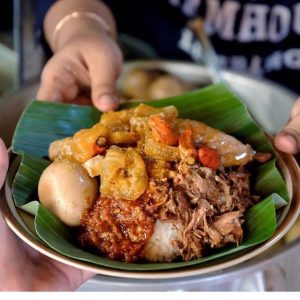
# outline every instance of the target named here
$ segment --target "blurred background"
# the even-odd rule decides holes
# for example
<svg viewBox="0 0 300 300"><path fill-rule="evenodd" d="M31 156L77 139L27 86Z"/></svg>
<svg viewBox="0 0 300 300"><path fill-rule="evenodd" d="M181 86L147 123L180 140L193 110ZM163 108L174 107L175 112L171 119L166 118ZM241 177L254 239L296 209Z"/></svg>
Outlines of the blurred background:
<svg viewBox="0 0 300 300"><path fill-rule="evenodd" d="M0 84L0 95L6 92L19 89L23 85L37 79L40 73L44 60L42 47L37 41L34 32L34 16L35 12L33 0L1 0L0 3Z"/></svg>

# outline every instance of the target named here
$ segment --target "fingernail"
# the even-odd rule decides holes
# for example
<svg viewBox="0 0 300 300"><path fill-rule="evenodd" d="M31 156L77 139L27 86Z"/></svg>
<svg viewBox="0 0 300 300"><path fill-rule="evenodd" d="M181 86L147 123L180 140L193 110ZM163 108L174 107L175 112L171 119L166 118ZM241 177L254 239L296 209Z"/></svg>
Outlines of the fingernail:
<svg viewBox="0 0 300 300"><path fill-rule="evenodd" d="M279 136L281 140L280 142L279 140L280 150L281 150L288 153L293 153L296 151L297 147L297 142L293 136L284 132L281 132Z"/></svg>
<svg viewBox="0 0 300 300"><path fill-rule="evenodd" d="M298 146L296 145L296 141L294 137L290 135L285 135L284 137L288 143L294 147Z"/></svg>
<svg viewBox="0 0 300 300"><path fill-rule="evenodd" d="M102 111L104 112L114 110L117 108L120 102L120 100L116 97L114 95L104 94L106 95L102 95L98 101L98 108Z"/></svg>

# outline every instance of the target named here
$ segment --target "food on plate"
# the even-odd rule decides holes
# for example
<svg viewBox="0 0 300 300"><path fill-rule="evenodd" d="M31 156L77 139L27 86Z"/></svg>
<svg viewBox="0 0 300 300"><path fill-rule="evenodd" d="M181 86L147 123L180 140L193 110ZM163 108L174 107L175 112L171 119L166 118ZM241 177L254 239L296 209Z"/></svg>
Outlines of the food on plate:
<svg viewBox="0 0 300 300"><path fill-rule="evenodd" d="M126 73L121 83L120 92L122 97L133 99L141 99L145 100L150 99L154 100L159 99L165 98L182 94L197 87L199 88L199 85L195 85L188 83L174 75L168 72L162 70L154 69L134 69Z"/></svg>
<svg viewBox="0 0 300 300"><path fill-rule="evenodd" d="M269 153L256 153L250 145L244 144L236 138L198 121L178 118L176 106L157 108L141 104L135 108L102 114L99 122L90 128L80 130L72 136L52 143L49 148L49 156L53 161L43 173L39 183L39 194L41 202L67 225L76 227L76 243L82 248L114 260L129 262L169 262L177 260L189 261L206 255L212 249L217 249L230 244L238 245L243 240L243 225L245 212L253 205L259 201L259 197L251 193L251 174L247 167L257 157L257 163L270 159Z"/></svg>
<svg viewBox="0 0 300 300"><path fill-rule="evenodd" d="M183 82L183 81L176 77L168 74L169 75L162 75L153 81L149 87L149 98L152 99L160 99L178 95L183 94L183 93L188 91L189 90L188 85Z"/></svg>
<svg viewBox="0 0 300 300"><path fill-rule="evenodd" d="M39 198L41 203L61 219L66 224L70 226L76 226L80 225L80 219L81 215L85 209L89 208L93 205L98 189L98 185L95 178L90 177L84 167L78 163L70 160L57 160L48 166L41 176L39 181L38 192Z"/></svg>
<svg viewBox="0 0 300 300"><path fill-rule="evenodd" d="M127 96L133 98L139 98L146 99L150 96L149 95L148 91L149 87L156 76L155 72L151 71L147 71L139 69L135 69L137 70L133 70L126 75L122 83L122 93L123 93Z"/></svg>

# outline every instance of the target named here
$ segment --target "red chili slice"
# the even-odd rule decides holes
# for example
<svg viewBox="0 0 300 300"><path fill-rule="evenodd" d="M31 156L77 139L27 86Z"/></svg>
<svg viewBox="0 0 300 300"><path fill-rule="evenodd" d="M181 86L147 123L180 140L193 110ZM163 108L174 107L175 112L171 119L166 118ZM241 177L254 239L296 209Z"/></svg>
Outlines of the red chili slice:
<svg viewBox="0 0 300 300"><path fill-rule="evenodd" d="M207 146L200 148L198 151L198 156L200 161L204 166L212 169L215 170L219 168L221 163L221 157L217 150L213 149L214 148L206 147Z"/></svg>

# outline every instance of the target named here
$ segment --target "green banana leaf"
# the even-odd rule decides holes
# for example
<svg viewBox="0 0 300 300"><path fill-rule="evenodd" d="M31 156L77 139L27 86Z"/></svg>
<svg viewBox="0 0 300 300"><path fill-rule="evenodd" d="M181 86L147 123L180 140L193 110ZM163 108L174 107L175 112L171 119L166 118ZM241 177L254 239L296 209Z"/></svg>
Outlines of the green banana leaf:
<svg viewBox="0 0 300 300"><path fill-rule="evenodd" d="M24 153L17 173L16 174L13 182L12 191L13 197L15 202L17 206L21 206L27 204L29 200L35 198L36 191L35 187L39 186L38 185L39 179L43 170L51 163L48 161L40 158L34 157Z"/></svg>
<svg viewBox="0 0 300 300"><path fill-rule="evenodd" d="M12 190L14 199L16 205L35 215L35 230L39 237L51 248L66 256L107 267L128 270L150 271L184 267L202 263L237 253L264 242L274 234L277 226L276 222L281 210L275 211L284 206L289 200L286 185L276 165L276 159L258 168L254 179L255 187L255 192L265 198L250 209L245 216L245 233L243 241L238 247L234 245L216 251L203 258L187 262L129 264L113 261L87 252L77 247L72 239L69 228L50 212L37 203L37 188L39 176L50 162L42 158L47 157L49 144L53 141L73 134L80 129L90 127L100 119L100 113L91 107L54 103L47 103L34 100L27 108L20 119L16 129L12 145L13 152L22 156L22 160L14 181ZM155 107L170 105L175 105L178 109L181 118L188 118L201 121L211 126L233 135L246 143L250 144L258 151L266 151L271 152L275 155L272 146L264 133L251 118L246 108L228 88L222 85L215 85L207 88L191 92L187 94L158 101L146 102ZM124 107L130 107L137 104L131 104Z"/></svg>
<svg viewBox="0 0 300 300"><path fill-rule="evenodd" d="M276 167L276 161L275 159L263 165L258 169L258 173L256 177L256 181L254 189L256 193L257 193L262 196L266 196L270 194L276 190L276 194L277 193L284 199L288 199L288 192L286 186L283 184L282 179L277 168Z"/></svg>
<svg viewBox="0 0 300 300"><path fill-rule="evenodd" d="M104 266L114 268L131 271L153 271L191 266L206 262L242 251L258 244L270 238L276 229L276 217L274 201L272 195L250 209L245 216L246 229L244 242L239 247L235 246L231 246L224 249L220 249L214 253L205 257L186 262L158 263L131 263L131 264L110 260L90 253L82 250L74 245L68 229L61 221L41 205L39 207L35 222L35 227L41 239L45 241L48 246L62 254L82 261L90 262Z"/></svg>

